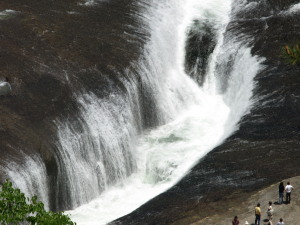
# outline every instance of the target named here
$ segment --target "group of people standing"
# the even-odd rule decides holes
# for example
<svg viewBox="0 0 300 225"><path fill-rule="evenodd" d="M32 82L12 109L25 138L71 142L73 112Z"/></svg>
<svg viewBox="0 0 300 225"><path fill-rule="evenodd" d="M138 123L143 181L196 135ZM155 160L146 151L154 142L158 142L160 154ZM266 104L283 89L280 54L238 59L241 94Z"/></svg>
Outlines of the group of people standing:
<svg viewBox="0 0 300 225"><path fill-rule="evenodd" d="M279 199L278 204L282 204L285 202L283 201L284 195L284 191L286 194L286 204L290 204L291 198L291 193L294 188L288 181L286 186L284 186L283 182L280 182L278 189L279 189ZM255 208L255 225L260 225L261 215L262 214L261 211L260 204L259 202ZM272 221L273 217L273 212L274 212L271 200L268 204L267 213L268 219L268 223L269 225L273 225ZM232 225L239 225L239 221L237 216L235 216L232 222ZM282 218L280 218L280 219L276 225L285 225ZM246 221L245 224L246 225L250 224Z"/></svg>
<svg viewBox="0 0 300 225"><path fill-rule="evenodd" d="M285 188L283 182L280 182L279 187L279 199L278 203L280 204L284 204L283 203L284 192L286 192L286 204L290 204L291 198L291 193L294 187L289 183L291 182L287 182L287 186L286 184Z"/></svg>

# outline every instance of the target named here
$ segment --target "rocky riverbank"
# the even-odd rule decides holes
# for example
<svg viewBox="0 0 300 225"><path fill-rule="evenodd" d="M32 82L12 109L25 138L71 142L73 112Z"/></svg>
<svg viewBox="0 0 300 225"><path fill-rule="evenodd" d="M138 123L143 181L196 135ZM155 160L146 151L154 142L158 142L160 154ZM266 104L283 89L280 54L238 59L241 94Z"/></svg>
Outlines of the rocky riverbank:
<svg viewBox="0 0 300 225"><path fill-rule="evenodd" d="M300 177L298 176L283 181L285 185L289 181L294 188L292 195L292 199L290 204L278 204L278 187L279 183L275 183L266 188L265 188L253 193L251 192L246 195L239 198L234 197L226 201L222 202L216 206L215 215L201 219L191 225L204 225L208 224L221 225L226 225L230 224L236 214L239 219L241 225L243 225L247 220L249 224L254 224L254 209L257 203L261 204L262 215L261 222L262 225L268 224L268 218L266 213L269 201L273 201L273 208L274 212L272 221L274 225L276 225L281 217L286 224L294 225L299 224L300 218ZM179 223L174 224L182 224L178 221Z"/></svg>

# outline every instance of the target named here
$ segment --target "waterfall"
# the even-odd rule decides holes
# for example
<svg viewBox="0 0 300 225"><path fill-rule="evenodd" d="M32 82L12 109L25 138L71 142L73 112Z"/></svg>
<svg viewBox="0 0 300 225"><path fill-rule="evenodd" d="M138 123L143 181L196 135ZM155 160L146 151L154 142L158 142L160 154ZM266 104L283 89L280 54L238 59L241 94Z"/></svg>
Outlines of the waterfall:
<svg viewBox="0 0 300 225"><path fill-rule="evenodd" d="M224 38L224 33L229 20L231 0L168 0L159 2L152 0L139 3L144 11L137 13L141 23L149 28L150 36L140 60L132 63L132 68L125 68L118 76L125 89L112 88L109 94L100 98L87 89L74 94L81 112L74 118L60 118L54 121L57 131L57 140L54 144L56 149L56 160L58 167L57 190L56 197L61 205L72 210L68 212L77 223L82 225L97 224L105 224L132 211L155 196L165 191L181 179L198 160L221 143L238 128L238 123L242 116L249 111L253 102L251 98L254 85L253 78L259 70L261 59L251 55L250 48L230 35ZM9 167L8 175L13 182L19 180L18 186L30 194L36 190L40 190L43 201L49 202L45 166L37 156L37 159L28 158L23 174L21 168ZM199 56L195 57L195 63L187 65L187 40L189 34L193 35L195 31L202 32L203 27L209 27L213 36L214 44L204 61L199 63ZM98 1L86 1L91 8ZM194 81L199 81L199 71L203 73L199 83ZM205 69L198 68L205 64Z"/></svg>
<svg viewBox="0 0 300 225"><path fill-rule="evenodd" d="M128 97L120 96L120 103L127 101L124 105L127 121L130 121L124 129L132 132L129 136L137 141L123 150L122 157L129 153L133 168L114 184L109 184L97 198L69 212L74 220L79 224L104 224L128 213L178 182L198 160L223 141L238 128L238 121L250 109L253 102L251 98L254 85L253 78L260 68L261 59L251 55L250 48L231 37L224 39L224 32L229 19L230 1L209 1L183 0L181 1L149 2L150 8L142 14L143 23L150 26L151 37L145 49L143 58L138 62L135 68L142 82L142 91L149 101L147 109L152 111L155 115L150 118L156 126L139 133L144 115L137 113L139 109L143 108L143 104L136 101L134 105L132 99L138 99L131 90L133 86L128 87ZM195 20L208 22L213 27L216 43L213 51L208 57L206 74L201 88L188 74L185 67L186 42L189 31L194 31ZM101 129L104 125L100 123L94 123L100 114L89 111L85 114L95 117L89 122ZM89 101L88 105L92 105L99 101L93 97L94 101ZM109 180L108 174L104 173L101 177ZM131 138L126 138L126 143L131 143ZM125 168L122 162L120 159L120 168ZM135 117L131 115L132 110L136 113ZM91 107L83 104L83 108ZM116 159L121 156L116 153ZM114 134L119 135L118 129ZM83 120L88 121L83 115ZM106 121L111 117L105 117ZM114 121L119 117L113 117ZM130 124L135 121L134 126ZM126 108L129 104L130 108ZM127 128L131 126L131 130Z"/></svg>
<svg viewBox="0 0 300 225"><path fill-rule="evenodd" d="M60 167L59 180L68 180L62 183L63 187L58 187L62 193L69 193L68 206L75 207L87 202L96 197L110 185L121 181L125 179L134 171L136 171L135 138L137 136L138 120L138 115L133 112L133 106L138 104L137 98L125 99L117 93L111 94L105 99L99 99L91 93L87 93L77 97L78 103L81 107L81 114L77 117L76 121L61 121L57 122L59 142L57 144L59 151L59 163Z"/></svg>

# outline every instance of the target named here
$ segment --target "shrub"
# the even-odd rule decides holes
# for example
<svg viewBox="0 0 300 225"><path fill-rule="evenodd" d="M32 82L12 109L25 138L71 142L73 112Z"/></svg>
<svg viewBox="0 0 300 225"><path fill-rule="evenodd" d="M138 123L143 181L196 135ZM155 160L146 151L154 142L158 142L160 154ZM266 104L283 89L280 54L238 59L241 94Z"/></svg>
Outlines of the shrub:
<svg viewBox="0 0 300 225"><path fill-rule="evenodd" d="M34 225L75 225L76 223L72 222L68 215L63 214L63 212L53 213L55 212L48 212L44 209L44 205L42 202L38 201L36 196L29 198L24 196L26 195L19 190L21 189L13 188L12 184L9 180L5 180L7 181L2 185L2 189L0 193L0 224L6 225L11 224L13 225L22 223Z"/></svg>
<svg viewBox="0 0 300 225"><path fill-rule="evenodd" d="M298 44L293 46L287 46L289 45L284 46L283 51L283 56L287 61L288 62L292 64L295 64L300 63L300 47Z"/></svg>

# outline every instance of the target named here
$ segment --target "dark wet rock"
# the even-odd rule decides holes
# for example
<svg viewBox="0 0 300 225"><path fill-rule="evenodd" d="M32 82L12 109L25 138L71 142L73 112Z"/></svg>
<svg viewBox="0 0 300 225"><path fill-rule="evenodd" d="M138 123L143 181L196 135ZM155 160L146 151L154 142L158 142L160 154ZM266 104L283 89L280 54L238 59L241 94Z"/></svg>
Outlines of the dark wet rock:
<svg viewBox="0 0 300 225"><path fill-rule="evenodd" d="M190 75L198 84L202 85L204 81L206 72L207 72L207 67L209 62L209 58L214 49L216 45L216 33L213 22L209 21L200 21L196 20L190 28L186 42L186 46L185 48L186 52L185 61L185 67L186 73Z"/></svg>

